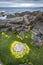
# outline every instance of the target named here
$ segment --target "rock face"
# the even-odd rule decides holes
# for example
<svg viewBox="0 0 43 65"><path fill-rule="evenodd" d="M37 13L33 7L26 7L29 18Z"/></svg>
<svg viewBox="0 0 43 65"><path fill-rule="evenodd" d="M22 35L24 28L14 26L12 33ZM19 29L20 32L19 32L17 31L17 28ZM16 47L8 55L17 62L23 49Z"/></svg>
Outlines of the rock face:
<svg viewBox="0 0 43 65"><path fill-rule="evenodd" d="M43 44L43 12L40 12L40 11L34 11L34 12L22 12L22 13L15 13L15 14L4 14L5 15L8 17L5 20L2 20L0 19L0 32L3 32L3 31L5 32L10 30L12 30L12 31L22 32L23 31L23 32L29 32L31 30L33 31L33 33L36 33L34 34L33 41L38 46L38 45L41 46ZM0 16L3 15L3 13L0 13ZM42 34L40 39L40 34ZM36 42L36 39L37 39L37 42ZM33 28L31 29L31 28ZM39 34L39 33L41 33ZM34 37L36 37L34 38ZM35 39L35 38L37 38ZM37 34L37 35L36 34ZM41 44L40 44L41 43Z"/></svg>

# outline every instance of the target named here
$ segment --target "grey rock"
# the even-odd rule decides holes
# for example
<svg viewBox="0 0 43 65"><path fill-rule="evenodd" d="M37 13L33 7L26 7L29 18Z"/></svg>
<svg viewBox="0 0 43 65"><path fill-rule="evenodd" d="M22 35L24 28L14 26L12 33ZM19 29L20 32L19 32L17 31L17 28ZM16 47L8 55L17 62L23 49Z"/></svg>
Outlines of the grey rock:
<svg viewBox="0 0 43 65"><path fill-rule="evenodd" d="M33 39L32 37L34 45L38 46L39 47L43 45L43 34L39 32L34 32Z"/></svg>
<svg viewBox="0 0 43 65"><path fill-rule="evenodd" d="M12 24L11 27L12 27L12 31L15 31L17 28L17 31L20 27L21 29L21 25L16 24Z"/></svg>
<svg viewBox="0 0 43 65"><path fill-rule="evenodd" d="M0 32L8 32L6 31L10 30L10 26L9 28L4 28L0 29Z"/></svg>
<svg viewBox="0 0 43 65"><path fill-rule="evenodd" d="M25 28L24 29L25 32L29 32L30 30L30 26L28 26Z"/></svg>
<svg viewBox="0 0 43 65"><path fill-rule="evenodd" d="M23 31L23 27L19 27L21 28L17 28L16 31L21 32L19 31Z"/></svg>
<svg viewBox="0 0 43 65"><path fill-rule="evenodd" d="M21 31L19 34L20 37L24 37L24 31Z"/></svg>
<svg viewBox="0 0 43 65"><path fill-rule="evenodd" d="M24 15L23 17L24 19L24 23L25 21L26 25L30 24L30 23L27 18L28 15Z"/></svg>
<svg viewBox="0 0 43 65"><path fill-rule="evenodd" d="M20 24L23 23L23 17L15 17L17 18L12 18L8 19L9 23L15 24L19 24L18 23Z"/></svg>
<svg viewBox="0 0 43 65"><path fill-rule="evenodd" d="M9 30L10 27L12 31L22 32L21 31L27 32L30 31L30 28L33 27L33 28L31 29L32 31L35 32L36 35L36 32L37 32L37 34L40 32L41 33L43 34L43 12L40 12L40 11L35 11L35 12L22 12L22 13L15 13L15 14L4 14L8 16L8 18L6 20L0 20L0 31L3 31L4 30L5 31L5 30L7 31L6 29L8 29ZM34 31L33 31L34 28ZM3 14L3 13L2 13ZM11 17L10 16L11 16ZM37 30L37 31L36 30Z"/></svg>
<svg viewBox="0 0 43 65"><path fill-rule="evenodd" d="M14 18L16 16L13 14L7 14L7 18L9 19L10 18Z"/></svg>
<svg viewBox="0 0 43 65"><path fill-rule="evenodd" d="M3 64L0 60L0 65L4 65Z"/></svg>

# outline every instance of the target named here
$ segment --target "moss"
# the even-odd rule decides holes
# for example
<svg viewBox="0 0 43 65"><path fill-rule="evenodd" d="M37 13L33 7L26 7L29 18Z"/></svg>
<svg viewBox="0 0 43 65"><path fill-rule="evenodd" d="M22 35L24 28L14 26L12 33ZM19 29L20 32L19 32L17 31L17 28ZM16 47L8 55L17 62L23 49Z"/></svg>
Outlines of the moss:
<svg viewBox="0 0 43 65"><path fill-rule="evenodd" d="M39 48L35 47L32 43L31 36L32 36L32 32L25 33L25 35L23 39L22 40L16 36L19 35L14 33L15 32L8 31L10 32L6 32L3 36L1 32L0 34L0 59L3 63L5 65L15 65L16 64L17 65L22 64L26 64L27 62L27 64L31 63L33 65L43 65L43 46ZM25 43L29 46L30 50L30 52L26 55L21 58L16 58L11 54L10 49L10 45L11 45L13 41L18 41L24 43ZM7 35L7 36L6 37L6 35Z"/></svg>

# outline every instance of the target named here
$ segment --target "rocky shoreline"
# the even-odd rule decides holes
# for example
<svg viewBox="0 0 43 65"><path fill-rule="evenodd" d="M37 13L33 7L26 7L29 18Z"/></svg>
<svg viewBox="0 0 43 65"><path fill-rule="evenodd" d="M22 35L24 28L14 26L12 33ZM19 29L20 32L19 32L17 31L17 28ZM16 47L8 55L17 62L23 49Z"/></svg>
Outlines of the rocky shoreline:
<svg viewBox="0 0 43 65"><path fill-rule="evenodd" d="M30 32L28 31L32 30L34 34L33 39L36 46L41 46L43 43L43 12L38 11L30 12L26 11L28 12L17 13L13 14L6 14L2 12L1 14L0 12L0 16L5 16L6 15L7 16L6 19L2 20L0 18L0 32L6 32L10 30L12 31L23 32Z"/></svg>

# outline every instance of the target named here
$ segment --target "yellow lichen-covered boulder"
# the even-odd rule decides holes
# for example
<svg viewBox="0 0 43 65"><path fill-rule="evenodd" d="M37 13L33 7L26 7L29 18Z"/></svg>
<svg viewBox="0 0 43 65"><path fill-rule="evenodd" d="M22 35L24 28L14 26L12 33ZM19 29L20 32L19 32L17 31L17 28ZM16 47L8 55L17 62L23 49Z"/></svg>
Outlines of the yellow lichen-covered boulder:
<svg viewBox="0 0 43 65"><path fill-rule="evenodd" d="M10 49L10 50L13 56L15 56L17 58L22 58L24 55L29 53L30 49L27 45L27 44L22 43L22 42L15 41L11 44Z"/></svg>

